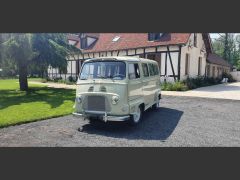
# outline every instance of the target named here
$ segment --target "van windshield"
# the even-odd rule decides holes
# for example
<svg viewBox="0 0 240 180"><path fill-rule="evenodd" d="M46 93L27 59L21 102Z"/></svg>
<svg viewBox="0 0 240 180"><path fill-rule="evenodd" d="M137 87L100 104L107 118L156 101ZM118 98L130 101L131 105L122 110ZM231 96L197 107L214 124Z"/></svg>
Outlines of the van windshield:
<svg viewBox="0 0 240 180"><path fill-rule="evenodd" d="M93 62L88 62L83 65L80 75L80 79L82 80L91 79L108 79L121 80L125 79L126 75L126 66L124 62L120 61L97 61Z"/></svg>

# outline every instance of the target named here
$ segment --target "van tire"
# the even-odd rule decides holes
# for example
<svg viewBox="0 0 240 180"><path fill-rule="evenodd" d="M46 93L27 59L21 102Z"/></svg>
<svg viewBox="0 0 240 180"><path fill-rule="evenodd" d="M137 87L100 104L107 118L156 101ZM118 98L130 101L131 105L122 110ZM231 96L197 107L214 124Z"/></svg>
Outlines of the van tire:
<svg viewBox="0 0 240 180"><path fill-rule="evenodd" d="M130 120L129 121L130 125L134 126L135 125L139 124L141 122L143 113L143 109L142 106L139 106L137 110L137 114L135 115L130 115Z"/></svg>
<svg viewBox="0 0 240 180"><path fill-rule="evenodd" d="M96 117L89 117L88 119L90 124L94 123L98 121L98 118Z"/></svg>
<svg viewBox="0 0 240 180"><path fill-rule="evenodd" d="M152 109L155 110L157 110L159 106L158 105L159 101L157 104L156 102L153 106L152 104Z"/></svg>

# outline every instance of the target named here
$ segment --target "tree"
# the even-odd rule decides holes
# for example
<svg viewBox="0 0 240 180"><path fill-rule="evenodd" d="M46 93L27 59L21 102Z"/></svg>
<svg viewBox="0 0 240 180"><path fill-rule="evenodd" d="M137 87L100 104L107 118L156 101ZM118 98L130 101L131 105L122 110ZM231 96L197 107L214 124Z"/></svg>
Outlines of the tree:
<svg viewBox="0 0 240 180"><path fill-rule="evenodd" d="M60 68L58 69L63 70L67 68L67 57L73 52L80 52L80 50L73 46L68 44L66 34L62 33L41 33L31 34L15 33L10 34L1 34L0 39L0 49L1 47L0 53L1 59L6 61L13 62L17 65L17 68L19 72L19 76L20 90L28 91L27 74L28 76L28 68L39 70L41 71L42 77L47 75L47 70L50 65L55 68Z"/></svg>
<svg viewBox="0 0 240 180"><path fill-rule="evenodd" d="M240 39L239 35L235 35L234 33L227 33L223 34L220 34L220 37L217 39L213 41L213 46L214 52L220 56L224 59L228 61L230 64L235 65L240 58L239 43Z"/></svg>
<svg viewBox="0 0 240 180"><path fill-rule="evenodd" d="M40 69L42 73L41 74L42 78L47 76L47 70L49 66L49 65L54 68L58 68L61 71L66 71L67 67L67 57L71 54L77 52L81 53L80 52L80 50L74 46L68 44L66 34L62 33L35 33L37 34L33 34L33 40L32 38L33 44L33 49L38 52L38 56L34 57L34 62Z"/></svg>
<svg viewBox="0 0 240 180"><path fill-rule="evenodd" d="M19 74L19 78L20 90L25 91L29 90L28 89L27 74L28 76L27 70L29 62L31 61L36 54L32 49L31 36L31 34L15 33L14 33L6 35L8 36L6 41L2 42L1 47L1 54L2 58L0 59L6 59L10 61L13 61L17 66Z"/></svg>

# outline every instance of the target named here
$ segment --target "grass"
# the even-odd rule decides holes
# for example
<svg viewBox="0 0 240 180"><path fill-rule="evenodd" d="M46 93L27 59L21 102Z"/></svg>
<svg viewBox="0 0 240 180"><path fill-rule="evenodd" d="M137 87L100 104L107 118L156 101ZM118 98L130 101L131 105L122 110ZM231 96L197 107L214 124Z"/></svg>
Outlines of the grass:
<svg viewBox="0 0 240 180"><path fill-rule="evenodd" d="M75 90L65 89L59 89L49 88L45 86L34 84L29 83L29 91L27 92L20 91L18 81L17 79L10 79L6 80L0 80L0 127L6 127L6 126L19 124L29 122L46 119L54 117L57 117L69 114L73 111L73 108L75 96Z"/></svg>

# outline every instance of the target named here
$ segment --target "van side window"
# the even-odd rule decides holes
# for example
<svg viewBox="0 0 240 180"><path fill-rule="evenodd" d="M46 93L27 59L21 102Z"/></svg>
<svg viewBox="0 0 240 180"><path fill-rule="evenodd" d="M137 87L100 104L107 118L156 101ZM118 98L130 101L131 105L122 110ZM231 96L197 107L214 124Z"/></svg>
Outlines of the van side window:
<svg viewBox="0 0 240 180"><path fill-rule="evenodd" d="M146 63L143 63L142 65L143 73L144 77L148 77L149 75L148 67Z"/></svg>
<svg viewBox="0 0 240 180"><path fill-rule="evenodd" d="M154 75L159 75L159 72L158 65L154 64Z"/></svg>
<svg viewBox="0 0 240 180"><path fill-rule="evenodd" d="M129 64L129 79L135 79L140 78L140 72L139 67L137 63L133 64Z"/></svg>
<svg viewBox="0 0 240 180"><path fill-rule="evenodd" d="M154 69L153 64L148 63L150 64L148 64L150 76L154 76Z"/></svg>

